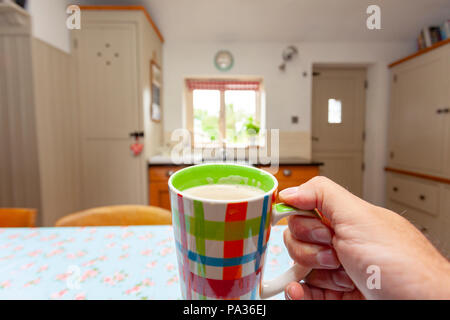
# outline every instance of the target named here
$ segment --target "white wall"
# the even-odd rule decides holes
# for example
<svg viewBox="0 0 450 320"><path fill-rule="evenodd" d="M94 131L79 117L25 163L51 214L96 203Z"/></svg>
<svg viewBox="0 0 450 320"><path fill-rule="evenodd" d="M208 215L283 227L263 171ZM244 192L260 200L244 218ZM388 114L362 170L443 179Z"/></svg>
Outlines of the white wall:
<svg viewBox="0 0 450 320"><path fill-rule="evenodd" d="M68 16L66 13L66 9L68 5L69 0L27 0L27 10L32 17L32 32L33 36L58 48L66 52L70 52L70 33L66 26L66 20Z"/></svg>
<svg viewBox="0 0 450 320"><path fill-rule="evenodd" d="M163 55L164 93L164 130L168 132L183 127L182 93L183 79L188 76L201 75L219 75L213 64L214 54L221 49L228 49L234 54L235 64L232 70L224 74L263 76L266 92L266 116L268 129L275 128L286 131L297 131L311 133L311 102L312 84L311 71L314 63L333 63L360 64L368 66L368 75L369 87L366 98L366 133L365 156L366 170L364 176L364 198L376 204L384 204L384 176L383 171L386 157L389 84L389 72L387 64L414 51L414 43L319 43L298 43L299 55L288 64L285 72L278 71L278 66L281 62L281 53L287 44L279 43L215 43L169 42L164 45ZM299 124L290 124L290 118L293 114L299 117ZM303 71L307 71L307 78L302 75ZM311 148L306 143L305 148Z"/></svg>

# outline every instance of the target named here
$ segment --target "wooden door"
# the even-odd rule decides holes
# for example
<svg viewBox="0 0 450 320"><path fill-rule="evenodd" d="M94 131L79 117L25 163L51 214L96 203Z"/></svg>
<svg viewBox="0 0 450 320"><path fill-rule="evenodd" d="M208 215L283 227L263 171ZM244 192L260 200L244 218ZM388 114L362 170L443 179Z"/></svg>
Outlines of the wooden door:
<svg viewBox="0 0 450 320"><path fill-rule="evenodd" d="M437 112L448 105L448 57L436 51L407 62L393 69L390 137L389 160L390 164L407 169L434 174L439 174L443 172L444 146L444 126L445 114Z"/></svg>
<svg viewBox="0 0 450 320"><path fill-rule="evenodd" d="M145 204L145 191L142 187L146 172L142 170L142 156L134 156L130 150L130 145L133 141L129 134L141 129L140 113L138 108L137 55L136 25L125 23L116 24L96 23L85 23L82 29L75 34L78 45L76 49L79 77L79 82L82 139L81 143L82 153L82 173L83 204L85 208L104 205L125 204Z"/></svg>
<svg viewBox="0 0 450 320"><path fill-rule="evenodd" d="M345 187L356 195L361 196L362 192L363 146L365 97L365 69L314 68L315 75L313 81L312 122L312 149L313 159L325 163L320 169L320 173Z"/></svg>

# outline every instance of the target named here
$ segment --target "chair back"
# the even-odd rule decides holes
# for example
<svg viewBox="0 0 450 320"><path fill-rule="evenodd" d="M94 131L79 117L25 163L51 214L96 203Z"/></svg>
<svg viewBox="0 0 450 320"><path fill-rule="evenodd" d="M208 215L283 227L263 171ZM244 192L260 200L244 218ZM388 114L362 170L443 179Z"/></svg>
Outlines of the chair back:
<svg viewBox="0 0 450 320"><path fill-rule="evenodd" d="M131 205L119 205L117 206L110 206L93 208L67 215L63 217L56 222L55 226L59 227L82 226L116 226L139 225L169 225L172 223L171 212L161 208L153 206Z"/></svg>
<svg viewBox="0 0 450 320"><path fill-rule="evenodd" d="M36 209L28 208L0 208L0 228L7 227L35 227L35 223L37 211Z"/></svg>

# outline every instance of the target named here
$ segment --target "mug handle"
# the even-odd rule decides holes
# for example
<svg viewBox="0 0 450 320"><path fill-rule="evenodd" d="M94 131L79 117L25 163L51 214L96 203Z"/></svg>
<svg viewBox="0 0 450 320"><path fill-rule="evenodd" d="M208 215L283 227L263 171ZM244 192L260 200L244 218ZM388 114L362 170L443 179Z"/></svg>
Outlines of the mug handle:
<svg viewBox="0 0 450 320"><path fill-rule="evenodd" d="M270 280L262 281L260 293L261 299L267 299L283 291L286 286L291 282L297 282L301 280L309 274L312 269L296 263L288 270L277 278ZM274 226L280 219L293 215L297 215L309 217L313 217L321 219L323 223L329 226L329 221L317 209L311 210L300 210L282 203L272 205L271 225Z"/></svg>

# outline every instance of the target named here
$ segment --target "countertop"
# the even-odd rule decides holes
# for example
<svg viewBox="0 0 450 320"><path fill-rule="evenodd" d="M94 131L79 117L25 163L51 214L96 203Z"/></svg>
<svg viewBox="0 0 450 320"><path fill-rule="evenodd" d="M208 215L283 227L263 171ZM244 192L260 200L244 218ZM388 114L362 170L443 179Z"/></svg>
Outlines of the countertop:
<svg viewBox="0 0 450 320"><path fill-rule="evenodd" d="M149 157L148 162L148 166L187 166L195 164L210 162L216 162L219 160L203 161L200 159L189 159L192 160L182 163L174 163L169 156L156 155L158 156ZM284 157L280 157L279 161L279 165L305 166L321 166L324 164L321 162L309 160L302 158ZM227 160L226 162L247 164L264 166L266 164L256 163L252 163L248 161L244 160L234 161ZM267 164L268 167L271 164Z"/></svg>

